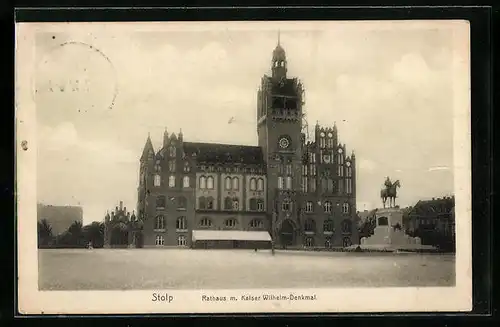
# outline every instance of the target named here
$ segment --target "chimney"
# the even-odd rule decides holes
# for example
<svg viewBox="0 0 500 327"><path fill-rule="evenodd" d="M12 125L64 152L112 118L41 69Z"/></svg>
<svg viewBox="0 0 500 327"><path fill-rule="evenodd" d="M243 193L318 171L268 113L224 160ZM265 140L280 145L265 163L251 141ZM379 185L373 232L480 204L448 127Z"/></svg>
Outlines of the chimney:
<svg viewBox="0 0 500 327"><path fill-rule="evenodd" d="M123 201L120 201L120 210L124 209L123 208Z"/></svg>

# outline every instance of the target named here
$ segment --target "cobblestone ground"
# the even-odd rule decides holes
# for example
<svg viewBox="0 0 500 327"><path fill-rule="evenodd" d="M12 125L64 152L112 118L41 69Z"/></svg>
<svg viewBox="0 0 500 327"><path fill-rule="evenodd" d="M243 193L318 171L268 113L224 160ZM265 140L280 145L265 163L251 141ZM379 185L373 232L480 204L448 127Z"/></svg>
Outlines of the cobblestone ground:
<svg viewBox="0 0 500 327"><path fill-rule="evenodd" d="M312 253L286 251L277 251L275 257L268 251L236 250L144 249L52 249L39 251L39 289L44 290L111 290L134 289L176 289L295 288L326 287L455 286L455 256L438 254L341 253Z"/></svg>

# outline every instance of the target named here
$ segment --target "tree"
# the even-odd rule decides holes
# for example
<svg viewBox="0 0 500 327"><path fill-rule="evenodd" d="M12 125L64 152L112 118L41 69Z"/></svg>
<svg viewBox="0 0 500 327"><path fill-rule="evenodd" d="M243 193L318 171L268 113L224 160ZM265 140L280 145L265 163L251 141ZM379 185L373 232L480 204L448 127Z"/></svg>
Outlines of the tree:
<svg viewBox="0 0 500 327"><path fill-rule="evenodd" d="M69 246L74 247L82 247L86 245L83 230L82 222L80 221L76 221L68 228L67 233L69 234L68 236Z"/></svg>
<svg viewBox="0 0 500 327"><path fill-rule="evenodd" d="M104 241L104 223L100 222L92 222L92 223L83 227L83 231L85 242L87 245L90 241L91 243L94 248L98 248L103 247Z"/></svg>
<svg viewBox="0 0 500 327"><path fill-rule="evenodd" d="M372 235L373 235L375 227L376 227L376 221L374 216L370 217L363 222L359 228L359 234L360 240L364 237L369 237Z"/></svg>
<svg viewBox="0 0 500 327"><path fill-rule="evenodd" d="M53 237L52 228L50 224L46 219L42 219L41 221L38 221L37 232L38 230L38 247L44 247L48 246L52 243Z"/></svg>

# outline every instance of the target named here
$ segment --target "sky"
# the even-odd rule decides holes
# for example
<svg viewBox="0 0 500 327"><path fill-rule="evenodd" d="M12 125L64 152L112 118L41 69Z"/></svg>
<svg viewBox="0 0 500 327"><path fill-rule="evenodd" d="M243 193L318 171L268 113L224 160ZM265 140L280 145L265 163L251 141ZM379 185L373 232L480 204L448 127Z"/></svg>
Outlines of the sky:
<svg viewBox="0 0 500 327"><path fill-rule="evenodd" d="M311 133L317 121L324 126L337 125L340 143L345 143L348 152L355 151L357 162L357 211L381 207L380 192L386 176L401 182L397 203L402 206L413 205L417 200L453 195L453 64L452 31L448 28L407 28L401 24L386 28L352 22L301 25L297 23L202 25L156 24L87 24L40 28L37 34L35 52L37 63L33 84L37 115L37 194L39 202L55 205L79 205L83 207L84 222L99 221L121 201L131 210L136 208L139 159L149 132L155 149L159 149L165 127L170 133L182 131L185 141L256 145L256 99L261 77L270 73L271 56L280 30L280 41L287 54L289 77L299 77L305 88L305 110Z"/></svg>

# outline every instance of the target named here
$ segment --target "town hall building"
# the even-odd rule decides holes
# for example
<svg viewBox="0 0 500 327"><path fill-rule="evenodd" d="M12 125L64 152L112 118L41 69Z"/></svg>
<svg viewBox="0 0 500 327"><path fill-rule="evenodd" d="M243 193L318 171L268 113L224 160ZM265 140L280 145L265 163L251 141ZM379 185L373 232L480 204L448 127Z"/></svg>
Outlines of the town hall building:
<svg viewBox="0 0 500 327"><path fill-rule="evenodd" d="M268 247L272 239L276 248L319 247L346 247L359 243L358 232L354 222L356 217L356 174L354 153L349 154L345 145L339 142L336 126L322 127L317 123L314 129L314 141L309 141L303 129L304 88L299 79L288 76L286 54L279 41L272 55L271 74L262 76L257 96L257 122L258 144L254 146L188 142L182 133L169 135L165 130L162 148L154 149L149 135L140 159L137 213L133 218L139 221L140 230L133 231L141 240L141 246L148 247L182 246L197 248L225 247L236 248L251 248Z"/></svg>

